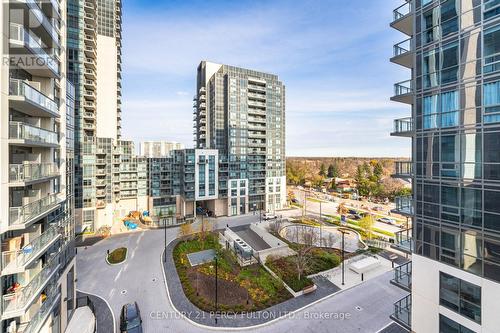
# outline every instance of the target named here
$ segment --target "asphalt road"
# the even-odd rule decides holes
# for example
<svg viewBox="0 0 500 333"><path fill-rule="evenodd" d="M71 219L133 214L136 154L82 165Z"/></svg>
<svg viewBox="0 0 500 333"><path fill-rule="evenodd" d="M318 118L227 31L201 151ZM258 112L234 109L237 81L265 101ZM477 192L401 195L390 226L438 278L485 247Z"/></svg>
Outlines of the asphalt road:
<svg viewBox="0 0 500 333"><path fill-rule="evenodd" d="M338 215L337 212L338 205L343 201L348 208L352 207L357 210L361 210L359 207L363 205L371 207L374 206L381 206L375 204L366 202L335 198L335 202L322 202L320 208L320 203L308 200L307 199L306 208L307 212L319 215L321 207L321 214ZM376 221L374 226L379 229L395 233L394 232L402 230L400 227L391 225L384 223ZM371 211L368 212L391 218L395 218L402 223L406 221L400 217L391 216L387 215L388 211L393 208L394 208L393 205L384 206L384 211L379 212ZM303 190L294 189L295 196L301 205L304 205L304 200L305 198ZM306 197L312 197L310 194ZM300 208L300 213L302 210Z"/></svg>
<svg viewBox="0 0 500 333"><path fill-rule="evenodd" d="M151 230L113 236L85 249L79 247L77 258L78 290L99 295L109 303L114 315L117 328L121 308L125 303L137 301L141 310L145 332L170 332L177 333L214 331L195 326L179 316L171 306L166 293L160 259L164 244L164 230ZM344 333L357 332L369 333L378 331L390 322L389 316L393 310L393 303L404 296L404 292L388 283L393 273L388 273L363 283L357 287L340 293L287 318L256 329L244 330L244 332L340 332ZM116 266L109 266L105 261L106 251L120 246L125 246L129 249L127 262ZM248 224L259 219L258 214L234 218L219 218L217 224L220 229L227 224L234 225ZM177 237L178 228L167 229L167 242Z"/></svg>

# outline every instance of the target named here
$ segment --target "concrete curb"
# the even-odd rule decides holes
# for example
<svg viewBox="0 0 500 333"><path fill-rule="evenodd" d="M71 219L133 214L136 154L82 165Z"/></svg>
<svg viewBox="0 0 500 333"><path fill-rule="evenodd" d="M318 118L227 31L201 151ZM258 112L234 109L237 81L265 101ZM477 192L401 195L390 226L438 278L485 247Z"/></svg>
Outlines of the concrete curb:
<svg viewBox="0 0 500 333"><path fill-rule="evenodd" d="M111 266L115 266L120 265L126 262L128 258L128 248L125 247L126 251L125 257L124 260L118 263L110 263L108 260L108 255L105 256L105 260L107 264Z"/></svg>
<svg viewBox="0 0 500 333"><path fill-rule="evenodd" d="M98 298L103 300L105 302L109 309L112 315L113 323L113 331L116 332L116 319L113 311L108 301L104 298L103 297L96 294L84 291L80 289L76 288L76 291L90 295L91 295Z"/></svg>

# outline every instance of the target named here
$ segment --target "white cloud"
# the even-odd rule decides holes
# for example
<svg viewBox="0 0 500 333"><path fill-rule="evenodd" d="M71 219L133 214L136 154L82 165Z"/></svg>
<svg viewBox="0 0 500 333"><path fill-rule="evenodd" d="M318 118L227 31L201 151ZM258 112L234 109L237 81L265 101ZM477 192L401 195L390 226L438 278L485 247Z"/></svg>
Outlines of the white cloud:
<svg viewBox="0 0 500 333"><path fill-rule="evenodd" d="M190 96L194 93L196 82L196 67L202 59L275 73L281 77L287 87L287 155L406 156L410 142L389 137L393 119L410 114L408 108L389 101L393 83L410 75L387 62L393 45L392 34L401 39L401 34L393 33L388 26L396 1L368 1L364 0L334 1L294 1L294 6L285 6L286 1L256 2L238 9L235 1L229 10L207 12L207 7L199 10L169 11L154 10L128 11L125 3L124 34L124 81L123 134L133 139L166 139L179 141L191 147L193 140L192 102Z"/></svg>

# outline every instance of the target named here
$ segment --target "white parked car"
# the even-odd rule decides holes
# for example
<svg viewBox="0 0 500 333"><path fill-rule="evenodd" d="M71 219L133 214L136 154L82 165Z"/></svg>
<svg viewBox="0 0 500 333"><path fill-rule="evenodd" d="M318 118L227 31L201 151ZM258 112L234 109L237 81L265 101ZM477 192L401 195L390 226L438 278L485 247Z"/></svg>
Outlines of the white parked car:
<svg viewBox="0 0 500 333"><path fill-rule="evenodd" d="M269 213L264 213L263 215L263 219L266 220L278 219L277 218L277 216L275 214Z"/></svg>

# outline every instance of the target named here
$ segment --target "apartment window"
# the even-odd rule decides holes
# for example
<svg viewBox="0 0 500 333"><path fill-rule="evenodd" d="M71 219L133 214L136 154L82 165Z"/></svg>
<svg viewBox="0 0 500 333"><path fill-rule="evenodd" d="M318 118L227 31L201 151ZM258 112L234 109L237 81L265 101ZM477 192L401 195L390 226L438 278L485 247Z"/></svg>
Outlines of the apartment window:
<svg viewBox="0 0 500 333"><path fill-rule="evenodd" d="M485 0L484 7L484 20L487 20L494 17L498 16L500 13L500 0Z"/></svg>
<svg viewBox="0 0 500 333"><path fill-rule="evenodd" d="M423 97L423 128L427 129L443 127L453 127L459 125L459 98L458 91L445 92L445 93L428 96Z"/></svg>
<svg viewBox="0 0 500 333"><path fill-rule="evenodd" d="M483 69L484 73L491 73L500 70L500 26L496 26L489 29L484 32L484 44L483 48L484 52L484 65Z"/></svg>
<svg viewBox="0 0 500 333"><path fill-rule="evenodd" d="M483 119L484 123L493 123L500 122L500 80L495 82L489 83L484 84L483 89L483 94L484 114Z"/></svg>
<svg viewBox="0 0 500 333"><path fill-rule="evenodd" d="M461 325L441 314L440 313L439 324L439 333L473 333L475 332Z"/></svg>
<svg viewBox="0 0 500 333"><path fill-rule="evenodd" d="M484 239L484 275L485 277L495 281L500 282L500 239L489 236ZM497 222L500 217L497 217Z"/></svg>
<svg viewBox="0 0 500 333"><path fill-rule="evenodd" d="M481 288L473 284L450 275L442 272L440 272L440 305L441 305L462 315L480 324L481 322Z"/></svg>

